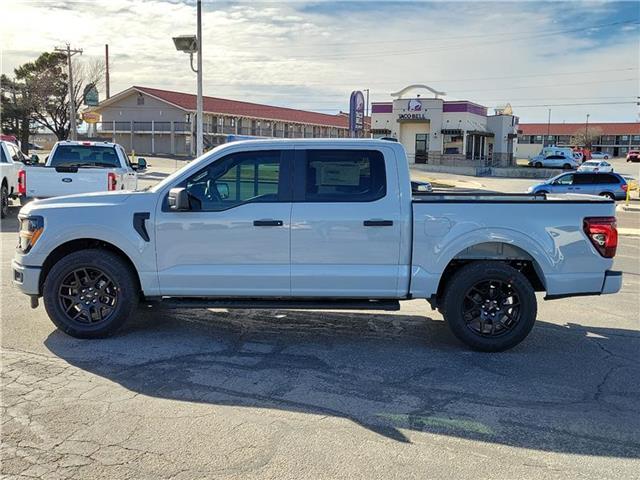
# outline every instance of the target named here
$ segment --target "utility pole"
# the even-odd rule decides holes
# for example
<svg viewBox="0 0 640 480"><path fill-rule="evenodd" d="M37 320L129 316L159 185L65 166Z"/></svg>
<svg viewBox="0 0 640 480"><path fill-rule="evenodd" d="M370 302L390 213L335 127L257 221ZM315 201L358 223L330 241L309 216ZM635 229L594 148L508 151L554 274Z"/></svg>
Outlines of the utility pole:
<svg viewBox="0 0 640 480"><path fill-rule="evenodd" d="M551 108L549 108L548 111L548 119L547 132L547 136L546 140L548 140L550 136L550 128L551 112ZM546 144L546 142L547 141L543 142L543 146L547 145Z"/></svg>
<svg viewBox="0 0 640 480"><path fill-rule="evenodd" d="M74 93L73 80L72 63L71 59L74 54L82 54L83 50L81 49L72 49L69 43L67 43L65 48L60 48L56 47L54 51L65 53L67 56L68 67L69 107L70 131L69 136L71 140L76 140L77 136L76 127L76 111Z"/></svg>
<svg viewBox="0 0 640 480"><path fill-rule="evenodd" d="M110 99L110 84L109 63L109 45L105 43L105 65L106 67L105 71L106 99Z"/></svg>
<svg viewBox="0 0 640 480"><path fill-rule="evenodd" d="M203 153L203 92L202 77L202 14L201 12L202 4L201 0L197 0L197 106L197 156L201 156Z"/></svg>
<svg viewBox="0 0 640 480"><path fill-rule="evenodd" d="M365 117L363 120L363 132L365 129L366 123L366 119L369 115L369 94L370 92L368 88L363 90L366 91L365 113ZM369 130L369 134L370 136L370 132ZM370 128L371 130L371 125Z"/></svg>
<svg viewBox="0 0 640 480"><path fill-rule="evenodd" d="M590 113L586 115L585 132L585 148L587 148L587 146L590 150L590 146L586 145L588 144L588 126Z"/></svg>

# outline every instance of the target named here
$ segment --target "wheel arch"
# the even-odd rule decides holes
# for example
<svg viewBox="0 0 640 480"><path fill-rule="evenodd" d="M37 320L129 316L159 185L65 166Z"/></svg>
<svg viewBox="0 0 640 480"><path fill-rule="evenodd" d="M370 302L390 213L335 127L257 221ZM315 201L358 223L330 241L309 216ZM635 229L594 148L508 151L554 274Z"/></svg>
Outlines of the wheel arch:
<svg viewBox="0 0 640 480"><path fill-rule="evenodd" d="M537 259L520 246L500 241L485 241L487 242L476 243L461 250L451 258L444 269L439 281L436 296L436 304L442 299L445 290L449 281L460 268L473 262L480 261L492 261L506 263L518 270L529 280L535 291L542 291L546 290L544 271Z"/></svg>
<svg viewBox="0 0 640 480"><path fill-rule="evenodd" d="M68 241L59 245L49 253L43 264L39 282L39 291L41 292L47 276L54 265L65 256L71 253L82 250L91 249L103 249L115 254L121 258L127 265L132 272L139 292L143 289L141 287L142 283L139 274L132 259L121 249L114 245L106 241L93 238L81 238Z"/></svg>

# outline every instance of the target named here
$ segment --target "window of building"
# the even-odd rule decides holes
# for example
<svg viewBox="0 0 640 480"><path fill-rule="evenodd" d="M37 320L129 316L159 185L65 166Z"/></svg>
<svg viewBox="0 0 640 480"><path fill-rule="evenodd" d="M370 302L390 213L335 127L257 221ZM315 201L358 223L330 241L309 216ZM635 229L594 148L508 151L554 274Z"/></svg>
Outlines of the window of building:
<svg viewBox="0 0 640 480"><path fill-rule="evenodd" d="M629 136L628 135L624 135L622 136L621 137L622 141L627 141L629 140Z"/></svg>
<svg viewBox="0 0 640 480"><path fill-rule="evenodd" d="M543 136L541 135L536 135L536 138L535 136L536 143L539 143L543 141Z"/></svg>
<svg viewBox="0 0 640 480"><path fill-rule="evenodd" d="M189 195L191 209L197 211L222 211L245 203L266 202L280 202L280 195L281 151L257 152L233 154L221 160L214 162L191 177L186 182L185 187Z"/></svg>
<svg viewBox="0 0 640 480"><path fill-rule="evenodd" d="M386 196L386 180L384 158L382 152L371 150L308 150L306 161L306 177L305 200L311 202L367 202L376 200Z"/></svg>

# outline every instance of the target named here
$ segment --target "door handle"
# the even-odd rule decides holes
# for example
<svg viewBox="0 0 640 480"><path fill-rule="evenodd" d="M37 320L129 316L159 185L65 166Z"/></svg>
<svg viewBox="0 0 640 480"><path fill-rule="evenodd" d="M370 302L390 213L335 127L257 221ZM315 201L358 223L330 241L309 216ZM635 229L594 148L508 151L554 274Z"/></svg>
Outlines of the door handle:
<svg viewBox="0 0 640 480"><path fill-rule="evenodd" d="M387 226L393 226L393 221L391 220L365 220L363 223L364 226L380 226L378 227Z"/></svg>
<svg viewBox="0 0 640 480"><path fill-rule="evenodd" d="M254 226L283 226L283 221L281 220L254 220L253 223Z"/></svg>

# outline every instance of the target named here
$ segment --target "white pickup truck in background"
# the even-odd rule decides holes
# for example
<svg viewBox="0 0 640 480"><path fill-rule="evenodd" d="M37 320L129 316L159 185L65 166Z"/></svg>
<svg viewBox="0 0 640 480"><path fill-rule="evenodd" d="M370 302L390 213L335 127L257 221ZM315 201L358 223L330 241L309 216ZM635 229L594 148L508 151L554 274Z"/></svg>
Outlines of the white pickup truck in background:
<svg viewBox="0 0 640 480"><path fill-rule="evenodd" d="M18 146L14 143L2 140L0 144L0 218L4 218L8 215L9 202L10 198L16 197L18 193L18 173L25 165L32 161L32 157L23 154ZM36 155L33 159L37 159Z"/></svg>
<svg viewBox="0 0 640 480"><path fill-rule="evenodd" d="M132 164L122 146L114 143L104 142L72 141L62 141L55 144L44 165L24 167L18 174L18 190L23 204L34 198L40 199L75 194L119 190L137 190L137 172L146 170L146 160L139 158L137 164Z"/></svg>

